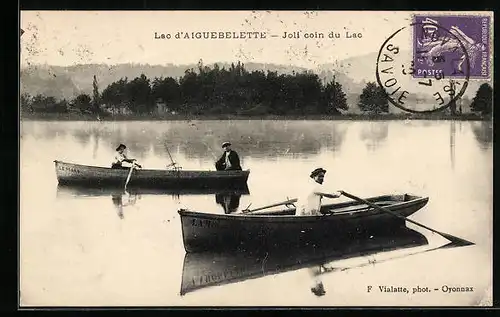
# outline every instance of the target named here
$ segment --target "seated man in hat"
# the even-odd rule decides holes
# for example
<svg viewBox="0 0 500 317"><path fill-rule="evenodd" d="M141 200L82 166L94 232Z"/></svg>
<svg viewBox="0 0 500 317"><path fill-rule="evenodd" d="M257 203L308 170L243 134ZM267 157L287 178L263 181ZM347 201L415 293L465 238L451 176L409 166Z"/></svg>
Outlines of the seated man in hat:
<svg viewBox="0 0 500 317"><path fill-rule="evenodd" d="M231 149L231 143L225 141L222 145L224 152L220 158L216 163L216 168L218 171L223 170L242 170L240 163L240 160L238 155L237 152Z"/></svg>
<svg viewBox="0 0 500 317"><path fill-rule="evenodd" d="M128 169L132 166L123 166L122 163L124 162L129 163L133 166L141 167L140 165L136 163L137 159L131 159L126 156L124 152L126 148L125 144L120 144L116 149L115 161L112 163L111 168L116 169Z"/></svg>
<svg viewBox="0 0 500 317"><path fill-rule="evenodd" d="M310 177L312 180L308 185L308 187L302 196L298 198L296 205L297 207L296 215L323 215L320 210L321 208L321 202L323 197L332 198L337 198L341 196L341 192L333 193L325 193L320 185L323 183L326 172L326 170L322 168L318 168L311 172Z"/></svg>

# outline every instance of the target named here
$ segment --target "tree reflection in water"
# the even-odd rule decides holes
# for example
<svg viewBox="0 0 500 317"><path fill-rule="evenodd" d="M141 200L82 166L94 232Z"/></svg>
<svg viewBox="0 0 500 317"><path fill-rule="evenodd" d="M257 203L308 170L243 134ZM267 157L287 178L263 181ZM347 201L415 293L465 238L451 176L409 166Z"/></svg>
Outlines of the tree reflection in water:
<svg viewBox="0 0 500 317"><path fill-rule="evenodd" d="M48 140L52 140L58 137L63 137L67 135L68 130L56 123L52 122L36 122L36 125L32 122L28 121L22 122L21 120L20 130L21 138L26 135L27 136L31 136L40 137Z"/></svg>
<svg viewBox="0 0 500 317"><path fill-rule="evenodd" d="M158 156L168 157L167 146L173 156L179 152L187 159L196 159L213 160L221 154L221 142L230 140L242 159L246 157L259 157L274 158L286 155L316 155L324 148L336 151L340 149L344 139L348 123L313 121L271 121L255 120L250 122L246 121L223 122L205 121L197 122L194 127L191 122L177 121L168 122L164 125L149 124L140 122L127 125L119 124L110 126L111 123L103 122L81 127L72 128L70 134L84 147L90 142L91 138L95 138L95 146L113 149L120 143L127 144L130 153L134 153L135 157L142 159L152 151L153 155Z"/></svg>
<svg viewBox="0 0 500 317"><path fill-rule="evenodd" d="M491 121L481 121L479 122L475 121L471 121L470 124L471 124L471 128L475 137L476 140L479 144L481 149L489 149L491 146L493 138L493 122Z"/></svg>
<svg viewBox="0 0 500 317"><path fill-rule="evenodd" d="M451 168L454 169L455 167L455 161L456 143L455 139L456 135L456 123L454 120L450 122L450 139L449 144L450 148L450 152Z"/></svg>
<svg viewBox="0 0 500 317"><path fill-rule="evenodd" d="M347 128L352 123L337 121L301 121L297 120L285 121L261 120L236 120L234 121L210 121L114 122L59 122L55 124L46 124L37 122L24 124L22 133L36 135L42 138L51 139L60 135L69 134L74 139L76 144L85 147L92 143L93 158L99 153L111 153L119 143L126 144L130 153L135 157L142 160L151 155L168 159L167 146L174 158L182 157L188 160L214 160L221 155L221 143L230 140L244 162L245 157L264 158L274 158L298 155L304 156L317 155L324 149L337 151L341 148Z"/></svg>
<svg viewBox="0 0 500 317"><path fill-rule="evenodd" d="M360 138L365 144L368 150L375 150L381 146L388 136L388 129L389 125L388 121L377 121L366 123L362 128L360 134Z"/></svg>

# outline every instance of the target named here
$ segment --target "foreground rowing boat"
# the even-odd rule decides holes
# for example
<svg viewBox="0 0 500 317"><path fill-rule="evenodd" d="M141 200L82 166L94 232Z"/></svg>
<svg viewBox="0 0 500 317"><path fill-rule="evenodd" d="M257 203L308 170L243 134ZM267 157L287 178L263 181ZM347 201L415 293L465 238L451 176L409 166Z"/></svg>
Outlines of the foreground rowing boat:
<svg viewBox="0 0 500 317"><path fill-rule="evenodd" d="M404 221L392 215L356 201L345 202L322 205L322 212L327 214L320 216L303 216L295 215L295 208L289 207L279 210L263 211L247 214L230 214L226 215L205 213L182 209L178 211L181 217L183 241L186 252L195 252L218 249L251 248L255 246L262 248L286 247L300 244L315 245L325 240L324 238L330 236L335 239L346 237L368 235L404 225ZM427 204L429 198L406 194L402 195L387 195L367 198L368 201L383 207L400 216L406 217L416 212Z"/></svg>
<svg viewBox="0 0 500 317"><path fill-rule="evenodd" d="M408 250L412 250L417 247L428 245L428 239L417 231L405 227L390 232L360 239L351 239L344 241L329 240L327 244L320 248L300 247L289 250L277 250L270 252L259 250L255 252L212 252L186 253L184 260L180 295L204 288L238 282L245 280L301 269L307 267L314 267L318 266L329 267L347 266L348 268L363 265L366 261L361 258L373 255L398 250L398 256L408 254Z"/></svg>
<svg viewBox="0 0 500 317"><path fill-rule="evenodd" d="M166 170L134 169L127 187L172 188L202 188L225 187L237 187L246 186L247 181L250 171L239 171L235 170L231 171L213 171L191 170ZM105 186L124 186L129 173L129 169L115 169L104 167L90 166L68 163L55 160L55 166L56 174L59 184L75 184L100 187Z"/></svg>

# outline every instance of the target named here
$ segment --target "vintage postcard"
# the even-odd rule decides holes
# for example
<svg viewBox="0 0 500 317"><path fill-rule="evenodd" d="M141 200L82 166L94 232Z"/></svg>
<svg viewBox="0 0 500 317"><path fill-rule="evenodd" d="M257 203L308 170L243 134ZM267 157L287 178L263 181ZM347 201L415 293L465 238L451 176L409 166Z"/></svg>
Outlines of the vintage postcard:
<svg viewBox="0 0 500 317"><path fill-rule="evenodd" d="M353 306L492 306L493 185L493 12L361 11L20 11L20 244L19 304L22 309L43 306L155 306L164 307L195 306Z"/></svg>

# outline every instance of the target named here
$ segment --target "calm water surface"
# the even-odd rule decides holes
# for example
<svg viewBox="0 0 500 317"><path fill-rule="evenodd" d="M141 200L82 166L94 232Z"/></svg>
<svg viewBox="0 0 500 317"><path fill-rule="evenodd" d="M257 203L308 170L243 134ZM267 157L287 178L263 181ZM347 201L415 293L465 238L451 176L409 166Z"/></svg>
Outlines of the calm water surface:
<svg viewBox="0 0 500 317"><path fill-rule="evenodd" d="M21 305L66 305L79 306L108 305L248 305L299 306L392 305L482 305L491 300L492 258L492 124L488 122L402 121L353 122L348 121L230 121L139 122L31 122L21 123L21 209L20 213L21 237ZM241 277L241 281L205 287L180 296L183 272L187 275L178 208L185 208L214 213L225 213L215 194L164 195L144 194L117 196L58 189L53 159L90 165L109 166L118 143L127 143L130 156L138 159L143 167L161 169L171 162L166 149L183 169L214 169L214 160L221 154L220 143L230 140L242 159L243 168L252 170L248 181L249 193L234 198L240 209L252 204L254 208L298 196L312 169L321 166L328 170L324 186L333 190L341 189L362 197L393 193L411 193L430 197L429 204L410 218L433 228L475 242L474 246L418 252L423 247L429 249L447 243L445 239L424 229L412 226L428 239L428 245L329 263L330 267L346 268L323 273L319 277L324 285L325 296L317 296L310 291L315 281L307 266L256 278L245 278L246 271L255 270L242 259L228 259L234 264L226 270ZM216 262L196 257L189 260L190 267L202 271ZM473 287L474 292L446 293L441 291L443 285ZM408 287L411 293L380 292L378 286ZM412 293L412 288L417 286L441 289L430 293ZM220 275L204 279L215 281L228 279Z"/></svg>

